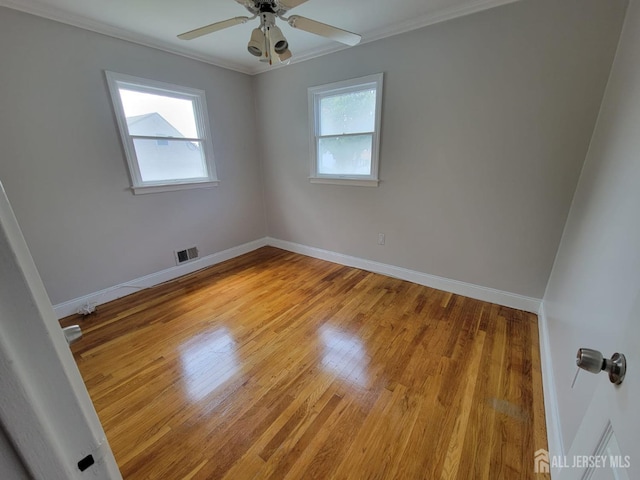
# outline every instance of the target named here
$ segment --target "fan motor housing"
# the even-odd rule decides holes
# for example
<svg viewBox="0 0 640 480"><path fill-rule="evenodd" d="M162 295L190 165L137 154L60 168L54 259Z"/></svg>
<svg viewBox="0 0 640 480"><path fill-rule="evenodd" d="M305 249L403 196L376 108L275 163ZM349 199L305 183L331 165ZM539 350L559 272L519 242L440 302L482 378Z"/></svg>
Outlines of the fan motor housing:
<svg viewBox="0 0 640 480"><path fill-rule="evenodd" d="M258 14L267 13L271 13L276 14L279 9L276 5L274 1L266 1L254 0L254 8L248 7L246 8L253 13L260 13Z"/></svg>

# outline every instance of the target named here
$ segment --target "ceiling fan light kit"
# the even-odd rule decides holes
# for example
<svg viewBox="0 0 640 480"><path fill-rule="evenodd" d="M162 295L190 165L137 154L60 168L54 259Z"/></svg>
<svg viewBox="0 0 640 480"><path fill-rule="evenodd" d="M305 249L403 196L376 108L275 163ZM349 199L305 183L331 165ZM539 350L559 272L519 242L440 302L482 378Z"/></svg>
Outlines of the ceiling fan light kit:
<svg viewBox="0 0 640 480"><path fill-rule="evenodd" d="M274 24L268 30L269 38L274 50L277 54L281 54L285 52L288 48L288 43L286 39L279 28Z"/></svg>
<svg viewBox="0 0 640 480"><path fill-rule="evenodd" d="M266 39L264 34L260 28L255 28L252 32L250 40L247 47L248 51L253 55L257 57L261 57L265 48Z"/></svg>
<svg viewBox="0 0 640 480"><path fill-rule="evenodd" d="M280 60L282 63L286 63L292 56L292 54L290 50L287 50L281 54L278 55Z"/></svg>
<svg viewBox="0 0 640 480"><path fill-rule="evenodd" d="M289 63L292 56L288 42L281 30L276 25L276 16L294 28L318 35L351 46L357 45L361 39L360 35L307 18L296 15L288 17L283 16L289 11L308 0L234 0L254 15L250 17L236 17L192 30L178 35L181 40L191 40L226 28L245 23L256 18L260 17L260 26L252 31L250 40L247 46L249 53L259 58L261 62L266 62L272 65L275 58L279 59L283 63Z"/></svg>
<svg viewBox="0 0 640 480"><path fill-rule="evenodd" d="M278 58L283 63L292 56L288 48L288 43L281 31L275 24L275 14L266 12L260 14L261 20L260 27L253 30L251 38L247 47L249 52L254 55L260 57L260 61L272 65L274 59Z"/></svg>

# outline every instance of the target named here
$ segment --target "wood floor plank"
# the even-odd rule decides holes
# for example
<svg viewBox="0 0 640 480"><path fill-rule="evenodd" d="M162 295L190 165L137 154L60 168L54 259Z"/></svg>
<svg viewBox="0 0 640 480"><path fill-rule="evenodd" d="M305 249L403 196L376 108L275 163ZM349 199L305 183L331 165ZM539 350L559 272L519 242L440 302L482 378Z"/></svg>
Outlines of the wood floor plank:
<svg viewBox="0 0 640 480"><path fill-rule="evenodd" d="M478 339L473 346L473 350L469 358L469 369L466 373L464 380L466 382L465 389L462 396L462 402L459 413L455 420L454 429L446 451L446 455L443 467L440 476L441 479L456 479L461 459L463 452L464 442L471 413L474 392L478 381L478 372L480 365L480 358L484 344L484 339L485 335L482 331Z"/></svg>
<svg viewBox="0 0 640 480"><path fill-rule="evenodd" d="M547 447L542 389L537 319L534 315L348 267L268 247L100 306L94 315L63 319L62 326L79 322L85 336L71 347L125 479L465 479L539 479L533 472L533 451Z"/></svg>

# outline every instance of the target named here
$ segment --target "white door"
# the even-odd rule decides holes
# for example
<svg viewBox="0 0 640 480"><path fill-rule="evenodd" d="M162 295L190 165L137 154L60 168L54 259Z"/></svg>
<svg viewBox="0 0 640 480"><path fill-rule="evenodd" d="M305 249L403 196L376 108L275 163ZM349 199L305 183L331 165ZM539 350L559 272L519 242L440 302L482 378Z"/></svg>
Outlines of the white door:
<svg viewBox="0 0 640 480"><path fill-rule="evenodd" d="M578 467L562 469L558 480L632 480L640 478L640 414L638 410L640 395L640 291L637 294L626 323L626 327L617 333L618 352L625 355L627 362L627 371L623 384L616 386L610 382L605 371L595 375L582 371L577 381L598 383L597 390L582 421L570 450L566 456L566 462L569 466L578 465ZM601 352L609 356L616 352Z"/></svg>
<svg viewBox="0 0 640 480"><path fill-rule="evenodd" d="M18 225L3 188L0 183L0 422L13 446L33 478L48 480L70 480L88 478L109 480L122 478L96 413Z"/></svg>
<svg viewBox="0 0 640 480"><path fill-rule="evenodd" d="M547 378L556 375L551 387L556 389L559 409L550 404L551 419L549 432L555 445L553 453L563 455L568 467L553 471L553 480L594 479L640 479L640 310L640 129L640 0L630 0L616 54L597 121L543 302L550 337L552 369ZM581 372L574 389L570 388L576 350L581 347L596 349L608 358L616 352L624 354L628 363L626 377L621 385L615 387L604 372L596 374Z"/></svg>

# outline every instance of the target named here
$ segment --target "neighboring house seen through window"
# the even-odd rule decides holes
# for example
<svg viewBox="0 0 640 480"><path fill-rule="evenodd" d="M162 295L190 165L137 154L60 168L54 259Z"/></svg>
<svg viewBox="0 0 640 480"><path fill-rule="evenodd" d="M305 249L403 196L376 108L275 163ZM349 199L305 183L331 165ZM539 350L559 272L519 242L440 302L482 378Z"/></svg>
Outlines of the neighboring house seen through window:
<svg viewBox="0 0 640 480"><path fill-rule="evenodd" d="M310 179L312 183L328 183L354 185L377 186L379 180L378 175L382 88L383 74L377 74L365 77L309 88L308 95L311 135L311 146L312 170Z"/></svg>
<svg viewBox="0 0 640 480"><path fill-rule="evenodd" d="M108 82L122 140L127 158L134 193L149 193L161 191L211 186L218 183L216 174L204 91L154 81L106 71Z"/></svg>

